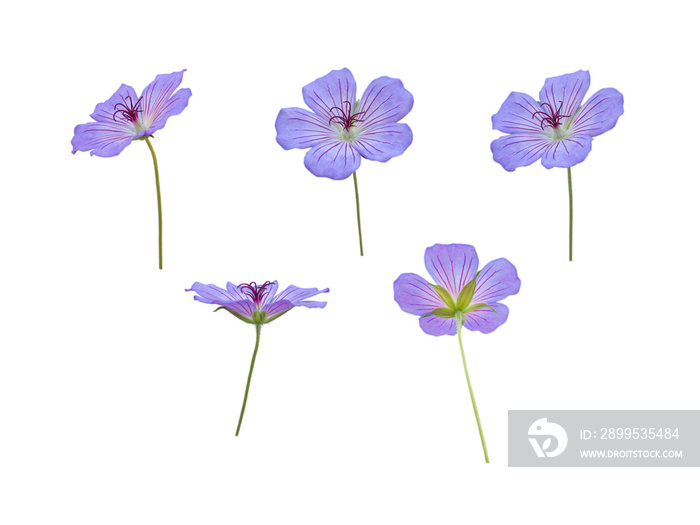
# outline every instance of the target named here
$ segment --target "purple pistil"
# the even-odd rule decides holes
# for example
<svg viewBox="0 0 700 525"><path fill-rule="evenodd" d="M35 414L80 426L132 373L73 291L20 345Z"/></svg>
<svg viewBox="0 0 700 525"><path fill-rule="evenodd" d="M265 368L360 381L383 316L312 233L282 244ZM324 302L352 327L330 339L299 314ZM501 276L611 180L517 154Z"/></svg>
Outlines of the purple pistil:
<svg viewBox="0 0 700 525"><path fill-rule="evenodd" d="M138 113L142 112L139 106L143 97L141 97L134 103L130 95L125 98L121 97L123 102L115 104L114 109L113 118L116 123L118 117L121 122L132 123L138 121Z"/></svg>
<svg viewBox="0 0 700 525"><path fill-rule="evenodd" d="M345 131L349 131L354 124L359 122L363 122L364 118L360 118L367 112L361 112L353 114L352 113L353 106L351 102L346 100L342 103L343 107L347 107L347 111L340 107L334 107L330 109L331 117L329 120L329 124L334 123L339 124L343 127ZM340 114L335 114L334 112L338 113Z"/></svg>
<svg viewBox="0 0 700 525"><path fill-rule="evenodd" d="M259 308L262 302L270 293L272 283L268 281L261 285L257 285L254 281L248 284L243 284L239 286L239 290L250 298L254 302L255 306Z"/></svg>
<svg viewBox="0 0 700 525"><path fill-rule="evenodd" d="M540 119L541 127L543 131L546 127L550 127L555 130L561 124L561 119L570 117L570 115L561 115L562 104L563 104L561 100L558 107L555 111L550 104L546 102L541 104L541 107L546 109L546 111L537 111L533 113L532 118L536 118Z"/></svg>

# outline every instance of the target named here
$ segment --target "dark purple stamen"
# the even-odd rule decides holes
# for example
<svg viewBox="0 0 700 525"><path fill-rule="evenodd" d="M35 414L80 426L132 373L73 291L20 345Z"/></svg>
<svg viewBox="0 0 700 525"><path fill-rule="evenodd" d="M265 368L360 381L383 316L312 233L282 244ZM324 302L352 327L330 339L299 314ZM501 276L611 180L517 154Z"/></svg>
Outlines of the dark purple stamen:
<svg viewBox="0 0 700 525"><path fill-rule="evenodd" d="M344 129L345 131L349 131L352 126L356 123L365 121L361 118L366 112L361 112L352 114L353 104L348 101L344 101L343 106L347 105L347 111L340 107L335 107L331 108L330 112L332 115L329 120L329 124L334 123L340 124ZM337 115L332 113L335 111L341 113Z"/></svg>
<svg viewBox="0 0 700 525"><path fill-rule="evenodd" d="M546 107L547 111L538 111L533 113L532 118L540 118L541 127L543 131L547 126L555 129L562 124L561 119L570 117L570 115L561 115L562 104L563 104L561 100L559 106L555 111L550 104L546 102L541 104L542 109Z"/></svg>
<svg viewBox="0 0 700 525"><path fill-rule="evenodd" d="M271 290L272 282L268 281L261 285L257 285L254 281L248 284L241 284L239 287L239 291L248 296L255 303L256 307L260 306L263 300L267 298Z"/></svg>
<svg viewBox="0 0 700 525"><path fill-rule="evenodd" d="M122 96L122 103L118 103L114 105L115 113L114 111L113 118L116 122L118 117L121 122L132 123L138 121L138 113L142 112L139 106L143 97L141 97L134 103L131 97L127 95L126 99Z"/></svg>

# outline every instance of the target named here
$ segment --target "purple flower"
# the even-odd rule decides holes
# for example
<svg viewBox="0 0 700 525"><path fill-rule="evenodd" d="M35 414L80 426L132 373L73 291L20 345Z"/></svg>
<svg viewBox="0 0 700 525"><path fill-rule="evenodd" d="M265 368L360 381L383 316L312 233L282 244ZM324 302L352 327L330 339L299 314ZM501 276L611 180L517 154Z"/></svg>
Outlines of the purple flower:
<svg viewBox="0 0 700 525"><path fill-rule="evenodd" d="M90 151L92 155L103 157L116 156L135 139L149 136L164 127L168 118L181 113L185 108L192 93L190 89L182 89L175 91L182 81L183 74L185 70L168 74L159 74L144 90L141 96L137 97L135 90L131 87L124 84L105 102L97 104L94 112L89 116L96 121L76 126L72 141L73 149L72 153L79 151Z"/></svg>
<svg viewBox="0 0 700 525"><path fill-rule="evenodd" d="M521 282L513 265L507 260L502 258L489 262L483 269L478 271L478 259L474 246L458 244L445 245L437 244L425 250L425 262L428 272L436 284L432 284L416 274L410 273L400 275L394 283L395 300L403 311L420 316L419 325L429 335L457 335L465 373L486 463L490 462L485 439L470 379L461 336L461 327L484 333L492 332L506 321L509 313L509 309L498 301L519 292Z"/></svg>
<svg viewBox="0 0 700 525"><path fill-rule="evenodd" d="M623 112L623 95L614 88L605 88L597 92L582 105L582 101L591 84L589 71L581 71L547 79L539 95L539 103L527 94L512 92L492 119L493 128L508 134L493 141L490 145L494 160L500 164L508 171L514 171L517 167L528 166L540 158L544 168L562 167L569 168L583 161L591 150L593 138L613 128Z"/></svg>
<svg viewBox="0 0 700 525"><path fill-rule="evenodd" d="M76 126L72 141L74 155L77 151L90 151L91 155L106 157L116 156L134 140L144 140L150 150L154 165L158 212L159 245L159 268L163 269L162 226L162 211L159 174L156 154L149 138L154 132L163 128L169 117L181 113L187 105L191 94L190 89L181 89L174 93L175 89L181 84L184 70L175 73L158 75L144 90L141 97L137 97L133 88L124 84L105 102L97 104L94 113L90 116L96 121Z"/></svg>
<svg viewBox="0 0 700 525"><path fill-rule="evenodd" d="M479 261L474 246L457 244L445 245L437 244L425 250L425 262L428 272L436 284L432 284L416 274L408 273L400 275L394 283L395 300L403 311L420 316L419 324L425 333L436 336L457 334L458 322L469 330L490 333L507 321L509 309L498 301L519 292L521 282L512 263L502 258L490 262L478 272Z"/></svg>
<svg viewBox="0 0 700 525"><path fill-rule="evenodd" d="M307 85L302 90L304 101L312 111L300 108L287 108L280 111L276 120L277 142L285 149L310 149L305 156L304 163L307 169L317 176L340 180L348 177L360 167L361 158L383 162L403 153L412 141L412 132L408 125L397 122L409 113L413 105L413 95L403 87L401 80L385 77L380 77L371 82L360 100L356 100L356 84L351 72L346 68L341 70L335 70Z"/></svg>
<svg viewBox="0 0 700 525"><path fill-rule="evenodd" d="M262 326L278 318L296 306L304 306L308 308L324 308L327 303L318 301L308 301L307 299L316 295L329 292L328 288L321 290L314 288L299 288L293 285L288 287L277 295L278 281L268 282L259 285L254 282L236 286L229 282L225 290L212 284L206 285L196 282L187 291L194 291L197 295L193 296L195 300L208 304L221 305L215 311L222 308L244 322L256 325L256 340L247 381L245 393L236 431L236 437L239 434L247 403L251 381L259 345Z"/></svg>
<svg viewBox="0 0 700 525"><path fill-rule="evenodd" d="M218 305L242 321L257 325L266 324L278 318L296 306L303 306L309 308L324 308L327 303L318 301L308 301L307 299L316 295L329 292L328 288L321 290L314 288L299 288L293 285L289 286L283 291L277 294L278 286L278 281L268 282L259 285L254 282L236 286L229 282L225 290L215 285L196 282L187 291L195 291L194 299L203 303Z"/></svg>

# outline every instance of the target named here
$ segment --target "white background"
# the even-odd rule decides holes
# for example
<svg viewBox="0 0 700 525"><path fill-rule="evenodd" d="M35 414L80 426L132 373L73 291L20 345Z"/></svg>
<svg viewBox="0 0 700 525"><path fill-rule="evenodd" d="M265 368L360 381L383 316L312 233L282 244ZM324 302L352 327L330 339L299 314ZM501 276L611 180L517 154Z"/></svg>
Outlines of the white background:
<svg viewBox="0 0 700 525"><path fill-rule="evenodd" d="M41 2L5 7L0 26L2 66L0 126L0 224L3 292L0 367L0 521L4 524L205 524L640 523L691 523L697 516L698 469L508 469L506 412L510 409L699 409L698 278L697 23L689 2L607 2L445 2L259 3L167 2L149 3ZM284 151L275 141L274 120L282 107L303 107L302 86L342 66L352 69L360 94L375 77L399 77L416 98L414 108L404 120L414 131L414 142L403 155L383 164L364 160L358 172L366 256L359 258L352 182L318 179L305 170L301 150ZM575 261L567 262L568 207L565 169L546 170L538 163L509 174L490 158L491 118L512 90L537 95L546 78L582 69L591 70L590 93L613 86L625 95L625 112L614 129L595 139L588 160L574 168ZM490 335L465 332L466 353L493 464L485 466L455 337L428 337L393 301L392 281L404 271L422 274L424 249L437 242L474 244L483 263L504 255L517 266L523 289L505 301L512 313L506 324ZM135 142L114 159L70 154L73 129L124 82L140 93L156 74L182 70L193 95L188 108L154 136L163 192L165 270L157 270L156 202L152 161L145 143ZM272 280L304 287L331 287L326 310L296 309L264 329L241 436L233 438L254 341L254 329L183 292L195 281L220 284Z"/></svg>

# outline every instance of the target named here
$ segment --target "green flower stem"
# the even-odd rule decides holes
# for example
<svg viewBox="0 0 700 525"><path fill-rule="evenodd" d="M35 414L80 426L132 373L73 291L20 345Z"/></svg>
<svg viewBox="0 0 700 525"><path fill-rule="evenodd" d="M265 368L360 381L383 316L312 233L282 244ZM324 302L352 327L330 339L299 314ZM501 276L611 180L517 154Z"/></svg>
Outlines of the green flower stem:
<svg viewBox="0 0 700 525"><path fill-rule="evenodd" d="M359 238L361 256L363 256L363 249L361 228L360 213L360 208L358 187L356 174L356 170L353 174L353 178L355 191L356 200L357 218Z"/></svg>
<svg viewBox="0 0 700 525"><path fill-rule="evenodd" d="M242 422L246 406L249 390L251 380L258 350L261 330L261 324L256 324L256 341L247 382L244 398L237 428L235 436L238 436Z"/></svg>
<svg viewBox="0 0 700 525"><path fill-rule="evenodd" d="M156 155L148 136L146 136L145 140L151 152L153 160L155 172L155 178L157 194L158 212L159 241L159 269L163 269L162 242L162 215L161 198L158 167Z"/></svg>
<svg viewBox="0 0 700 525"><path fill-rule="evenodd" d="M571 167L567 168L568 178L569 202L570 206L569 215L569 261L572 261L573 230L573 197L572 186Z"/></svg>
<svg viewBox="0 0 700 525"><path fill-rule="evenodd" d="M490 463L486 445L484 436L477 407L468 372L463 346L461 334L461 328L462 324L460 321L461 314L458 314L457 319L456 318L458 328L457 329L459 342L465 374L474 411L484 453L486 463Z"/></svg>

